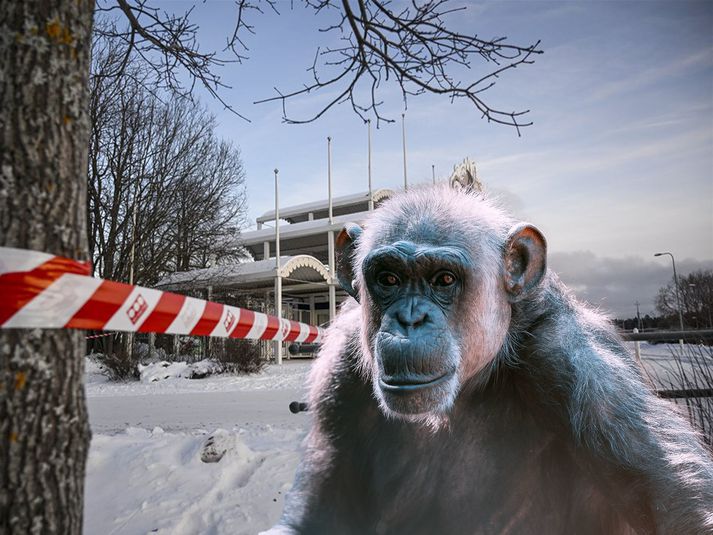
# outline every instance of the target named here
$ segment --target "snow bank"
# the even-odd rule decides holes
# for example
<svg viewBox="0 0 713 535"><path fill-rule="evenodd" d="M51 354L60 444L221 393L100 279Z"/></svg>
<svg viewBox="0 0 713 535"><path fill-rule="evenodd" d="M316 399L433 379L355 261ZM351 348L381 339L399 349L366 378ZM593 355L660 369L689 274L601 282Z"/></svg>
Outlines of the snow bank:
<svg viewBox="0 0 713 535"><path fill-rule="evenodd" d="M85 385L103 384L109 382L109 379L106 368L101 364L91 355L90 355L85 358Z"/></svg>
<svg viewBox="0 0 713 535"><path fill-rule="evenodd" d="M230 447L219 463L206 463L200 460L201 450L209 435L204 432L170 434L157 427L152 430L130 428L118 435L97 435L93 438L88 461L84 529L85 534L128 534L151 533L184 535L207 534L253 534L272 526L280 516L285 493L291 485L298 458L298 445L303 434L299 431L277 432L269 428L260 437L241 429L216 431Z"/></svg>
<svg viewBox="0 0 713 535"><path fill-rule="evenodd" d="M191 379L200 379L220 372L222 368L220 364L211 360L205 359L195 363L162 361L149 363L148 365L138 364L138 368L141 382L146 383L150 383L163 380L180 378Z"/></svg>
<svg viewBox="0 0 713 535"><path fill-rule="evenodd" d="M84 529L85 535L106 534L116 535L153 533L187 535L255 534L275 524L281 514L285 492L290 488L298 461L300 445L309 427L310 413L293 414L288 410L289 401L304 400L306 377L312 361L297 360L287 361L281 366L268 366L263 372L250 376L216 376L195 380L183 378L183 366L146 367L144 381L108 382L99 364L89 358L86 363L86 387L90 422L93 434L87 466ZM217 434L228 450L218 463L201 462L201 452L209 436ZM171 375L151 383L151 373L163 373Z"/></svg>
<svg viewBox="0 0 713 535"><path fill-rule="evenodd" d="M234 375L221 375L193 381L182 376L183 363L171 363L177 366L165 368L170 372L163 372L157 367L155 371L160 380L150 381L155 369L147 367L145 374L146 380L122 382L92 381L87 376L86 389L88 397L105 396L144 395L158 395L166 393L177 393L237 391L274 390L290 389L299 391L305 387L307 374L312 360L287 360L282 366L270 365L258 374L240 376Z"/></svg>

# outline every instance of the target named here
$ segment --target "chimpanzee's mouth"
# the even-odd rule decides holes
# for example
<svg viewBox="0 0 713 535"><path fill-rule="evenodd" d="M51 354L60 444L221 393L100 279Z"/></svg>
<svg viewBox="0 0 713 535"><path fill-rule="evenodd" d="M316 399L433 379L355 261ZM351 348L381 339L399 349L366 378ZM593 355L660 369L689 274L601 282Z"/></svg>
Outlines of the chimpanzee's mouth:
<svg viewBox="0 0 713 535"><path fill-rule="evenodd" d="M435 386L452 378L453 372L447 372L439 377L407 376L389 376L379 379L380 387L384 390L395 393L402 392L407 392Z"/></svg>

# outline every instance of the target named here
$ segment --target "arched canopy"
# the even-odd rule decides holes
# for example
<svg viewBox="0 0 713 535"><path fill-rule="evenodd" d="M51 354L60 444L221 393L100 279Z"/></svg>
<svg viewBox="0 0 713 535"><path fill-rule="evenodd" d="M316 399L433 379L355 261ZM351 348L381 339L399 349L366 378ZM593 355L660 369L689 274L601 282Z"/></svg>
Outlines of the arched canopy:
<svg viewBox="0 0 713 535"><path fill-rule="evenodd" d="M269 259L174 273L161 280L155 287L165 290L183 291L188 290L204 289L210 286L216 289L222 288L244 290L271 290L274 286L276 274L276 266L275 257ZM308 292L326 288L330 280L329 270L317 259L308 255L280 256L281 274L283 278L283 287L288 287L292 293Z"/></svg>
<svg viewBox="0 0 713 535"><path fill-rule="evenodd" d="M281 257L281 274L283 278L307 282L329 282L330 278L328 268L317 259L309 255L299 255L288 257Z"/></svg>

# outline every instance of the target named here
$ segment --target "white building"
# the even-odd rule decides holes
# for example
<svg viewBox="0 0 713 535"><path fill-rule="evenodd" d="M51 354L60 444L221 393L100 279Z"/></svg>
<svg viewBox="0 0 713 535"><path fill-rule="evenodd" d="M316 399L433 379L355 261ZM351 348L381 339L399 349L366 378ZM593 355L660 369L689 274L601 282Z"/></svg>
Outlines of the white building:
<svg viewBox="0 0 713 535"><path fill-rule="evenodd" d="M335 238L347 222L361 223L368 213L394 194L389 188L297 205L279 208L267 212L256 219L257 229L241 234L241 243L252 256L252 261L183 272L174 273L159 282L157 288L175 291L202 291L209 301L214 290L230 290L254 297L262 304L263 310L289 319L323 327L335 317L337 307L348 295L338 287L335 272ZM474 163L467 159L455 168L448 182L453 187L483 190L477 178ZM279 342L275 344L275 359L281 362L282 348ZM280 255L279 270L275 256Z"/></svg>
<svg viewBox="0 0 713 535"><path fill-rule="evenodd" d="M156 286L161 289L176 291L204 291L209 300L214 290L227 289L250 295L263 302L263 310L271 309L286 318L314 325L324 325L333 319L337 307L348 295L338 287L335 275L335 238L347 222L361 223L369 211L391 196L393 190L381 189L372 192L370 201L369 192L333 198L331 204L325 200L294 206L279 208L279 220L275 220L275 210L270 210L256 219L258 229L241 234L241 243L252 256L254 261L174 273L164 279ZM279 271L276 261L278 226L280 263Z"/></svg>

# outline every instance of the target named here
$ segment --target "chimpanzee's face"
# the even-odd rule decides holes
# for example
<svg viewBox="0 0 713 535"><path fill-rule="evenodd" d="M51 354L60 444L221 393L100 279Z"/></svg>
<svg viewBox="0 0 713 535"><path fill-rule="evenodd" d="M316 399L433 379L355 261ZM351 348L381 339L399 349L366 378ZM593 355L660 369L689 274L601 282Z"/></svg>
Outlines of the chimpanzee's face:
<svg viewBox="0 0 713 535"><path fill-rule="evenodd" d="M379 246L368 254L361 265L370 305L371 325L374 332L369 333L375 364L374 389L378 398L395 414L410 415L444 412L451 406L458 389L458 376L461 354L457 331L450 327L457 322L456 314L467 280L469 260L467 252L451 246L418 245L408 241L399 241L392 244Z"/></svg>

